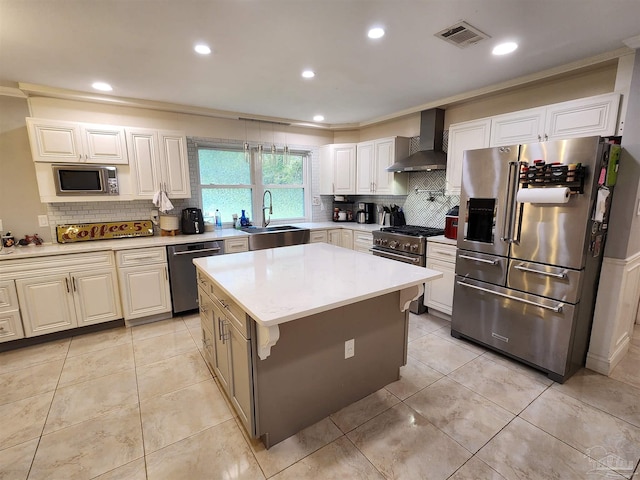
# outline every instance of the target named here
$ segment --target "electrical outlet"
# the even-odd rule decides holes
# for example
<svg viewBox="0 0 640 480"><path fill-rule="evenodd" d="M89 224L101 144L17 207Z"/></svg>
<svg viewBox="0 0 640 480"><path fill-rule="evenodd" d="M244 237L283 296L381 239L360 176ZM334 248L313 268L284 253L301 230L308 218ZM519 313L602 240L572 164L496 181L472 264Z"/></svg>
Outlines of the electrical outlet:
<svg viewBox="0 0 640 480"><path fill-rule="evenodd" d="M314 196L312 200L312 205L317 206L321 205L321 200L319 196Z"/></svg>
<svg viewBox="0 0 640 480"><path fill-rule="evenodd" d="M345 359L352 358L355 354L355 342L354 338L349 340L345 341Z"/></svg>
<svg viewBox="0 0 640 480"><path fill-rule="evenodd" d="M3 224L1 218L0 221L0 235L3 231Z"/></svg>
<svg viewBox="0 0 640 480"><path fill-rule="evenodd" d="M47 227L49 226L48 217L47 215L38 215L38 223L40 227Z"/></svg>
<svg viewBox="0 0 640 480"><path fill-rule="evenodd" d="M153 223L153 224L158 225L159 219L159 211L157 210L152 210L151 213L151 219Z"/></svg>
<svg viewBox="0 0 640 480"><path fill-rule="evenodd" d="M638 201L637 215L640 216L640 198ZM0 226L0 230L2 230L2 229ZM1 225L1 222L0 224Z"/></svg>

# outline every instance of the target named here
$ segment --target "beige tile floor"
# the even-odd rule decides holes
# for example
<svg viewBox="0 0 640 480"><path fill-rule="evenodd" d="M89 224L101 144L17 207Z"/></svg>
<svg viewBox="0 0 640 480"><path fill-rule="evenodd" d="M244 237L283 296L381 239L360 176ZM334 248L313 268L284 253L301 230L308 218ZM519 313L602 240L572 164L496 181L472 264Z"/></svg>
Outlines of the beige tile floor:
<svg viewBox="0 0 640 480"><path fill-rule="evenodd" d="M474 479L614 479L637 477L640 454L640 328L636 329L629 353L609 378L584 369L563 385L553 383L540 373L470 343L451 338L448 322L426 314L410 318L409 362L401 371L402 379L332 415L266 451L260 442L247 439L202 358L198 316L192 315L132 328L118 328L0 354L0 480L37 479L167 480L232 479Z"/></svg>

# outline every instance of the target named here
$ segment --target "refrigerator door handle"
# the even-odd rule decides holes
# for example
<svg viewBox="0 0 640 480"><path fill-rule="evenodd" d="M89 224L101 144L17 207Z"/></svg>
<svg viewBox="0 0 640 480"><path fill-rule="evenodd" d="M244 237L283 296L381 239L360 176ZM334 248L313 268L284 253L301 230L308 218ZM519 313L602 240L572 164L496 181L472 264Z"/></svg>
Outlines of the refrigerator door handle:
<svg viewBox="0 0 640 480"><path fill-rule="evenodd" d="M498 262L498 260L491 260L479 258L474 257L461 254L460 253L459 258L461 258L466 259L483 263L487 263L489 264L496 265Z"/></svg>
<svg viewBox="0 0 640 480"><path fill-rule="evenodd" d="M514 243L514 233L516 218L516 204L515 199L518 182L520 167L522 162L517 161L508 163L508 177L504 215L505 215L503 225L503 235L502 240L510 243Z"/></svg>
<svg viewBox="0 0 640 480"><path fill-rule="evenodd" d="M517 265L513 267L517 270L523 271L556 278L563 279L567 277L568 270L566 269L559 273L556 273L541 271L529 268L522 265Z"/></svg>
<svg viewBox="0 0 640 480"><path fill-rule="evenodd" d="M461 281L457 281L457 284L462 286L467 287L502 297L512 300L531 305L545 309L550 310L556 313L561 313L565 304L559 303L554 307L541 304L528 300L522 298L516 297L489 289L469 284Z"/></svg>

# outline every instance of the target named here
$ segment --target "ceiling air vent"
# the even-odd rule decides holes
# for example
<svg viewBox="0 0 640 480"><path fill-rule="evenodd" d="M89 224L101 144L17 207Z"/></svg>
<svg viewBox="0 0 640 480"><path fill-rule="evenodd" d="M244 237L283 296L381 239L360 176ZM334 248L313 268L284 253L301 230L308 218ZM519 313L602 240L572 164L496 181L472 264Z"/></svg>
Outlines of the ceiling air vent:
<svg viewBox="0 0 640 480"><path fill-rule="evenodd" d="M482 32L464 21L460 22L435 34L435 36L440 38L460 48L465 48L471 45L475 44L484 39L490 38L490 36Z"/></svg>

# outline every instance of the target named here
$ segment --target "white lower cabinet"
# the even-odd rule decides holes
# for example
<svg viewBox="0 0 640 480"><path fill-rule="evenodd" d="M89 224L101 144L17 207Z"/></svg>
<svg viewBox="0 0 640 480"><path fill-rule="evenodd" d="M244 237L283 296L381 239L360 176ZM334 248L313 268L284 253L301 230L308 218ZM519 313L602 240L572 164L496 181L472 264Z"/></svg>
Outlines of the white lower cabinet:
<svg viewBox="0 0 640 480"><path fill-rule="evenodd" d="M121 317L117 292L117 283L114 269L97 270L89 268L88 271L37 276L15 280L25 332L25 336L29 337L117 319Z"/></svg>
<svg viewBox="0 0 640 480"><path fill-rule="evenodd" d="M226 254L244 252L248 251L248 238L244 237L240 237L236 238L224 239L224 253Z"/></svg>
<svg viewBox="0 0 640 480"><path fill-rule="evenodd" d="M353 231L349 229L342 229L332 229L328 230L328 243L333 245L340 246L344 248L353 249Z"/></svg>
<svg viewBox="0 0 640 480"><path fill-rule="evenodd" d="M0 281L0 342L4 342L24 338L24 331L22 325L19 309L18 299L14 280Z"/></svg>
<svg viewBox="0 0 640 480"><path fill-rule="evenodd" d="M327 230L314 230L310 232L310 238L309 243L329 243L328 238Z"/></svg>
<svg viewBox="0 0 640 480"><path fill-rule="evenodd" d="M443 272L443 277L426 283L425 288L424 305L430 308L451 315L452 311L453 297L455 277L456 246L432 242L427 242L427 256L426 267L435 270Z"/></svg>
<svg viewBox="0 0 640 480"><path fill-rule="evenodd" d="M355 231L353 234L353 249L360 252L372 254L370 250L373 244L373 236L371 232L367 232Z"/></svg>
<svg viewBox="0 0 640 480"><path fill-rule="evenodd" d="M129 320L170 313L172 308L170 289L167 266L166 251L164 247L151 247L146 248L117 251L116 256L124 316L125 320Z"/></svg>

